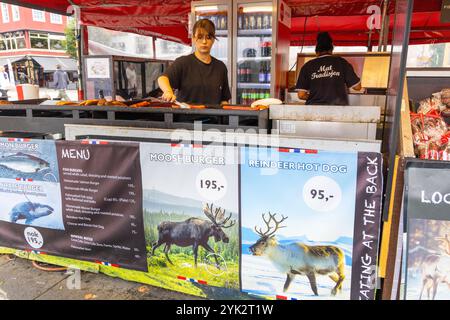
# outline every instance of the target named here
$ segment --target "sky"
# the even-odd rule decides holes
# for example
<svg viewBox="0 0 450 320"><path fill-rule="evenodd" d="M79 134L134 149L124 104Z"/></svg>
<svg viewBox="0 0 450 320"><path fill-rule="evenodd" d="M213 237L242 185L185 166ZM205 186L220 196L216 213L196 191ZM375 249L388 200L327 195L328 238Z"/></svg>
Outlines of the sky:
<svg viewBox="0 0 450 320"><path fill-rule="evenodd" d="M234 212L238 212L238 172L237 165L219 165L187 164L179 165L173 162L164 162L150 161L150 153L172 154L172 148L169 144L153 143L141 143L141 161L143 185L143 190L149 190L154 189L166 193L181 197L185 197L210 203L210 199L203 197L199 192L196 186L197 177L203 170L210 169L216 169L222 173L222 177L226 179L226 189L221 199L213 201L215 205L225 208ZM207 147L206 154L211 154L216 147Z"/></svg>

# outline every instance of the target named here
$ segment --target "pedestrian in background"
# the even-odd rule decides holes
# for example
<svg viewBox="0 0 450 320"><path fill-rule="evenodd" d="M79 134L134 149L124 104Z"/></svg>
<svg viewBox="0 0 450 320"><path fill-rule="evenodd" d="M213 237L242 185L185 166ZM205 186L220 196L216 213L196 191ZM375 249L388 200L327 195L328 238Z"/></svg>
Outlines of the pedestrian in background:
<svg viewBox="0 0 450 320"><path fill-rule="evenodd" d="M69 79L66 71L61 70L61 65L57 64L56 68L58 69L55 71L53 76L54 80L53 84L56 90L57 89L58 90L58 94L57 99L63 99L67 101L71 101L66 92L66 91L69 81Z"/></svg>
<svg viewBox="0 0 450 320"><path fill-rule="evenodd" d="M5 68L2 66L0 66L0 91L1 95L0 99L4 100L8 100L8 96L7 93L8 89L10 86L9 76L7 72L5 72Z"/></svg>

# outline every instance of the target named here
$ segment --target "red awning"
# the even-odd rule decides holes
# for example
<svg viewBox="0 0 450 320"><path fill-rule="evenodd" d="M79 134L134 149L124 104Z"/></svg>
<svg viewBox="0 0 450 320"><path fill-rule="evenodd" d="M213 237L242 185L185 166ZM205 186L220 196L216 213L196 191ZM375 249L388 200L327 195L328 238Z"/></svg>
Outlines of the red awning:
<svg viewBox="0 0 450 320"><path fill-rule="evenodd" d="M191 1L168 0L41 0L4 0L2 1L64 14L70 12L70 3L80 6L82 23L116 30L157 36L185 43L189 43L187 27ZM330 31L336 45L368 45L368 35L367 20L370 14L366 9L372 5L381 6L383 0L286 0L292 9L293 15L291 45L314 45L317 31ZM450 24L440 24L440 14L442 0L415 0L410 43L414 44L444 42L450 42ZM393 15L395 9L395 1L391 0L388 12ZM378 36L377 32L372 35L372 44L378 44ZM392 17L390 23L392 29L393 21Z"/></svg>

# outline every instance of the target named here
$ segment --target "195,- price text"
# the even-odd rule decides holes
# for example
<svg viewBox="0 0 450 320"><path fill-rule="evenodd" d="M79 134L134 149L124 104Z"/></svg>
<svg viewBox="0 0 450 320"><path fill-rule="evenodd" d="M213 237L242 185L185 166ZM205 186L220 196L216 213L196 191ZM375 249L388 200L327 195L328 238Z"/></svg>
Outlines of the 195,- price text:
<svg viewBox="0 0 450 320"><path fill-rule="evenodd" d="M209 307L203 306L194 307L183 304L183 306L177 307L176 314L179 315L197 315L202 316L206 318L210 315L271 315L273 311L273 305L254 305L250 304L234 305L220 305L220 307Z"/></svg>

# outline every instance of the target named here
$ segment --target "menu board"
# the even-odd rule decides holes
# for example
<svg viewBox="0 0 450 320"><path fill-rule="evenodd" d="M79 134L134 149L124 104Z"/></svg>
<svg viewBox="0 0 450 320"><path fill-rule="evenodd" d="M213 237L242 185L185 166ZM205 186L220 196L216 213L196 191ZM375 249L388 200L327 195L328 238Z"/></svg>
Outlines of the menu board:
<svg viewBox="0 0 450 320"><path fill-rule="evenodd" d="M0 192L7 201L0 220L0 245L25 249L96 262L100 264L145 271L147 270L142 213L142 191L138 144L112 144L94 145L87 143L60 141L11 141L0 145L2 156L0 160Z"/></svg>

